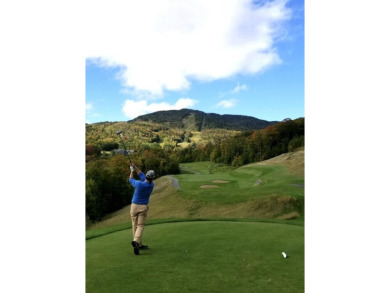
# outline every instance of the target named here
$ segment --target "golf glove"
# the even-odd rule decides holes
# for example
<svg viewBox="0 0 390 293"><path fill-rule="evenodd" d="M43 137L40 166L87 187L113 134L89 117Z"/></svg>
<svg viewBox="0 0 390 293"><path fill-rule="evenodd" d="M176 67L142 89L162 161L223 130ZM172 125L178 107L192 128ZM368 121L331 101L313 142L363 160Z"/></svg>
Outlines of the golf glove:
<svg viewBox="0 0 390 293"><path fill-rule="evenodd" d="M135 171L134 170L134 169L131 165L130 168L131 172Z"/></svg>

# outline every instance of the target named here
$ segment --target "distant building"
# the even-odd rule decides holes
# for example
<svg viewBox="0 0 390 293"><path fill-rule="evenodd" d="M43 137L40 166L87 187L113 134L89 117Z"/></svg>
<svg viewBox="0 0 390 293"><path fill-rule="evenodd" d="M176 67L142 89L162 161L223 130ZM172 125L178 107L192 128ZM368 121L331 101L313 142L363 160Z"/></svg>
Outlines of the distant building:
<svg viewBox="0 0 390 293"><path fill-rule="evenodd" d="M120 154L125 155L125 150L123 149L115 149L113 150L115 154ZM134 150L127 150L128 155L129 154L134 153Z"/></svg>

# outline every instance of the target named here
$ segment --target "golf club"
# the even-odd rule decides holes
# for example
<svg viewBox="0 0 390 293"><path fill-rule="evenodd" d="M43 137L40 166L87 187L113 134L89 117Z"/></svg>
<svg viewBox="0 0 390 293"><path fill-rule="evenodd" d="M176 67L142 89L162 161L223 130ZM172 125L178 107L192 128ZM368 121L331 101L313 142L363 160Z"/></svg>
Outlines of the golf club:
<svg viewBox="0 0 390 293"><path fill-rule="evenodd" d="M124 148L124 152L127 157L128 157L130 165L132 164L132 163L128 154L127 150L123 141L121 137L122 130L118 131L116 133L119 137L122 143Z"/></svg>

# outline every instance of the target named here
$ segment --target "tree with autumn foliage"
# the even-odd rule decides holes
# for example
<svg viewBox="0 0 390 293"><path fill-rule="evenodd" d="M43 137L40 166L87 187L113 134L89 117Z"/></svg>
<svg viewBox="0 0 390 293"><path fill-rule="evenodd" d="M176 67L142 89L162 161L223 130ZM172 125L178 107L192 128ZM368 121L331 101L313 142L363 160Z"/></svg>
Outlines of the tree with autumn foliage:
<svg viewBox="0 0 390 293"><path fill-rule="evenodd" d="M210 161L218 163L224 163L235 167L250 163L268 159L293 150L304 145L304 118L300 118L295 120L287 120L265 128L261 130L250 132L240 133L235 136L220 140L210 148Z"/></svg>
<svg viewBox="0 0 390 293"><path fill-rule="evenodd" d="M131 203L132 196L134 189L129 183L129 162L126 156L120 154L103 157L97 156L96 151L91 153L89 159L86 164L86 213L87 223L101 220L106 214L117 210ZM142 151L131 155L131 159L139 168L145 172L151 169L155 171L157 177L163 176L169 174L176 174L180 173L179 164L177 158L172 154L158 148L144 148Z"/></svg>

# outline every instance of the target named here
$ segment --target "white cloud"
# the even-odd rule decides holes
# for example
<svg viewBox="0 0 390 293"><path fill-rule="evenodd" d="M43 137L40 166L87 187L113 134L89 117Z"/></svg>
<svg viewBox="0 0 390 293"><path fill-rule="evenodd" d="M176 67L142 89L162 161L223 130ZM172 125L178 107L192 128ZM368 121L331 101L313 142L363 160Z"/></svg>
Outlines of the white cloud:
<svg viewBox="0 0 390 293"><path fill-rule="evenodd" d="M132 119L145 114L158 111L167 110L179 110L185 108L190 108L195 105L197 101L192 99L186 98L180 98L176 103L172 105L166 102L156 103L152 103L148 104L148 101L144 100L138 101L130 100L126 100L122 110L126 117Z"/></svg>
<svg viewBox="0 0 390 293"><path fill-rule="evenodd" d="M93 108L93 104L91 103L86 103L85 108L86 111L91 111Z"/></svg>
<svg viewBox="0 0 390 293"><path fill-rule="evenodd" d="M217 105L217 107L230 108L234 107L236 105L237 101L238 100L232 99L228 100L224 100L220 101Z"/></svg>
<svg viewBox="0 0 390 293"><path fill-rule="evenodd" d="M230 92L233 94L237 93L243 90L246 90L247 88L247 86L245 84L241 85L238 83L237 86Z"/></svg>
<svg viewBox="0 0 390 293"><path fill-rule="evenodd" d="M238 82L236 86L233 90L232 90L228 92L220 93L218 94L220 98L224 97L228 95L231 95L239 93L240 91L247 90L247 86L245 84L241 85Z"/></svg>
<svg viewBox="0 0 390 293"><path fill-rule="evenodd" d="M85 104L86 115L89 117L101 117L102 115L100 113L94 112L94 107L92 102L88 103Z"/></svg>
<svg viewBox="0 0 390 293"><path fill-rule="evenodd" d="M230 0L228 6L224 0L167 0L133 1L118 0L108 5L103 2L94 2L88 17L86 37L86 56L102 66L121 66L120 78L124 86L130 88L133 93L142 92L161 97L166 90L181 90L190 88L192 79L207 81L226 78L239 74L252 74L260 72L273 65L281 62L273 43L280 34L283 22L290 18L290 10L286 8L286 0L265 1L261 4L251 4L252 0Z"/></svg>

